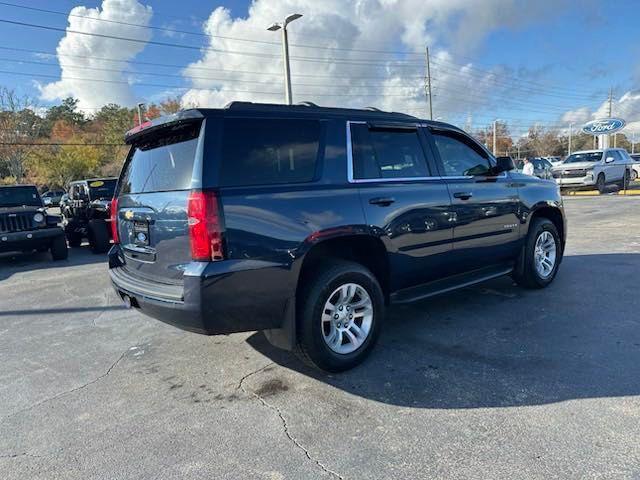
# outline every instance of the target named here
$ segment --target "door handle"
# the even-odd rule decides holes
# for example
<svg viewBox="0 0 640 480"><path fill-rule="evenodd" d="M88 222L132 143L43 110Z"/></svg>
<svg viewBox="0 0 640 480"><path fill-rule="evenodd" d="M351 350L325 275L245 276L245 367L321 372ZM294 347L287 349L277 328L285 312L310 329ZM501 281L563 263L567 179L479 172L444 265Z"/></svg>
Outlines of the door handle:
<svg viewBox="0 0 640 480"><path fill-rule="evenodd" d="M470 192L457 192L452 195L455 197L455 198L463 200L467 200L471 198L474 195Z"/></svg>
<svg viewBox="0 0 640 480"><path fill-rule="evenodd" d="M376 197L371 199L370 198L369 203L373 205L386 206L388 206L396 201L393 197Z"/></svg>

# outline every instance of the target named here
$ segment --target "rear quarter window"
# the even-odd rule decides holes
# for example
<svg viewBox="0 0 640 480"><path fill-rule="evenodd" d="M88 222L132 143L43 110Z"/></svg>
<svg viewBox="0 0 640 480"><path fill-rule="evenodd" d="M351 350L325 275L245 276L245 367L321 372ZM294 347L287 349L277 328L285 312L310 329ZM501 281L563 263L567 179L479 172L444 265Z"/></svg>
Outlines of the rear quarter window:
<svg viewBox="0 0 640 480"><path fill-rule="evenodd" d="M191 185L201 123L183 125L152 133L133 144L123 171L120 193L141 193L190 189Z"/></svg>
<svg viewBox="0 0 640 480"><path fill-rule="evenodd" d="M224 122L221 156L220 186L243 186L309 182L314 180L319 155L321 128L319 120L227 118Z"/></svg>

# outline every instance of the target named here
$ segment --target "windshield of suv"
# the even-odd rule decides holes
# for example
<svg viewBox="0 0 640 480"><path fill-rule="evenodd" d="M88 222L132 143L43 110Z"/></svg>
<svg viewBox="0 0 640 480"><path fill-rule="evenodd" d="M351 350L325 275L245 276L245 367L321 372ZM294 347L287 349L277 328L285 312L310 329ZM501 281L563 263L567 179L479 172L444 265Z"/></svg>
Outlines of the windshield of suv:
<svg viewBox="0 0 640 480"><path fill-rule="evenodd" d="M578 153L570 155L564 162L565 163L593 162L597 162L601 160L603 153L601 152L590 152L586 153Z"/></svg>
<svg viewBox="0 0 640 480"><path fill-rule="evenodd" d="M107 179L105 180L97 180L88 182L91 200L106 199L112 199L114 194L117 181L116 179Z"/></svg>
<svg viewBox="0 0 640 480"><path fill-rule="evenodd" d="M0 188L0 207L32 206L42 206L42 202L36 188L31 186L12 187Z"/></svg>

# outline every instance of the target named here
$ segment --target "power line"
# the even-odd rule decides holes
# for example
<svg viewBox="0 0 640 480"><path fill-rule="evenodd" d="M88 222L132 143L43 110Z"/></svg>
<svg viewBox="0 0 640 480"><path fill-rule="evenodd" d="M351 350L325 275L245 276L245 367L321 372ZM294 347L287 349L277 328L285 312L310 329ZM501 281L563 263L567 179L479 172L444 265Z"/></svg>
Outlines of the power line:
<svg viewBox="0 0 640 480"><path fill-rule="evenodd" d="M272 92L241 90L217 90L213 88L201 88L189 86L172 85L152 83L136 82L134 85L126 81L99 79L72 77L62 77L66 80L72 80L82 82L92 82L112 84L133 85L175 89L180 90L219 91L225 93L244 93L260 95L281 95L281 92ZM410 94L380 94L360 93L338 94L332 94L309 92L300 92L299 95L315 96L320 97L401 97L411 98ZM57 80L61 79L58 76L45 74L0 70L0 74L14 75L32 77L51 78ZM419 87L415 87L415 96L419 95ZM414 87L405 87L409 89Z"/></svg>

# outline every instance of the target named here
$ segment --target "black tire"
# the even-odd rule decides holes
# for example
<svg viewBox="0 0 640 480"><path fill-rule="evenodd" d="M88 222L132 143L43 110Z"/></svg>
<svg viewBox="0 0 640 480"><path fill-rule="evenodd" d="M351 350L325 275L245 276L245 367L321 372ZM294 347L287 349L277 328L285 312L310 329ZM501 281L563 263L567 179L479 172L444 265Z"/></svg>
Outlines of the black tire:
<svg viewBox="0 0 640 480"><path fill-rule="evenodd" d="M596 186L598 190L601 194L606 192L606 179L604 173L600 173L597 178L596 185Z"/></svg>
<svg viewBox="0 0 640 480"><path fill-rule="evenodd" d="M108 228L106 222L103 220L94 220L89 220L88 229L88 237L91 250L94 254L106 253L110 247L110 241Z"/></svg>
<svg viewBox="0 0 640 480"><path fill-rule="evenodd" d="M311 366L330 372L338 372L350 369L358 365L369 355L375 344L379 335L384 315L384 298L382 290L375 276L367 269L358 263L341 260L333 260L302 280L306 283L299 291L299 297L300 302L297 314L297 346L295 351L302 361ZM354 283L362 287L370 297L373 310L373 316L370 330L368 335L362 344L353 352L344 354L334 352L324 340L323 327L321 319L325 304L336 289L347 283Z"/></svg>
<svg viewBox="0 0 640 480"><path fill-rule="evenodd" d="M50 249L52 257L54 261L66 260L68 257L68 250L66 240L64 234L54 238L51 244Z"/></svg>
<svg viewBox="0 0 640 480"><path fill-rule="evenodd" d="M638 173L635 169L631 169L631 175L630 180L632 181L636 181L638 178Z"/></svg>
<svg viewBox="0 0 640 480"><path fill-rule="evenodd" d="M73 222L69 222L64 226L65 233L69 246L75 248L81 246L82 240L82 234L75 231L77 225Z"/></svg>
<svg viewBox="0 0 640 480"><path fill-rule="evenodd" d="M554 280L563 255L563 246L557 229L553 222L546 218L534 218L531 222L527 236L513 275L514 280L522 287L533 289L538 289L546 287ZM545 277L541 276L536 269L535 260L535 252L536 242L539 236L545 231L551 233L555 242L556 248L556 254L555 263L550 274Z"/></svg>
<svg viewBox="0 0 640 480"><path fill-rule="evenodd" d="M623 179L622 181L618 183L618 185L621 190L625 190L628 189L630 181L630 174L628 170L625 170L624 174Z"/></svg>
<svg viewBox="0 0 640 480"><path fill-rule="evenodd" d="M38 253L43 253L48 251L50 247L49 247L45 245L43 246L41 246L36 249Z"/></svg>

